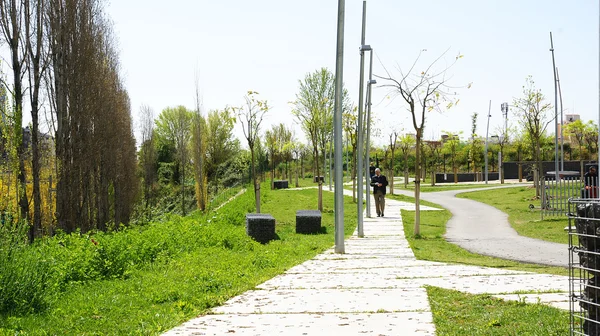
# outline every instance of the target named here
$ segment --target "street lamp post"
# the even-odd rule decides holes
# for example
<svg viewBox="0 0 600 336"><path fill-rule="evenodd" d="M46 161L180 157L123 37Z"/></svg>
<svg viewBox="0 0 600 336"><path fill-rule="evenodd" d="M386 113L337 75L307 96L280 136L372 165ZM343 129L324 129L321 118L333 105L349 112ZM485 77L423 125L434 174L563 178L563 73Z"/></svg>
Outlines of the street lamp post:
<svg viewBox="0 0 600 336"><path fill-rule="evenodd" d="M491 115L491 101L490 99L489 106L486 131L485 148L484 156L485 160L485 184L488 184L488 140L489 126L489 122Z"/></svg>
<svg viewBox="0 0 600 336"><path fill-rule="evenodd" d="M334 140L335 144L334 148L335 152L334 158L335 162L335 189L334 193L335 225L335 253L345 253L344 240L344 208L342 159L342 122L343 100L343 62L344 40L345 2L345 0L338 0L338 7L337 39L336 58L335 91L334 114Z"/></svg>
<svg viewBox="0 0 600 336"><path fill-rule="evenodd" d="M357 192L357 233L358 237L364 237L363 218L363 188L362 177L363 175L362 171L363 167L363 127L362 123L363 95L364 69L364 52L371 48L365 45L366 17L366 1L363 1L362 33L361 37L360 56L359 90L358 117L358 122L357 141L358 145L357 164L357 177L358 181Z"/></svg>
<svg viewBox="0 0 600 336"><path fill-rule="evenodd" d="M373 55L373 50L374 49L370 48L370 57L369 80L367 83L367 99L366 108L367 114L365 123L366 131L366 142L365 155L366 159L365 163L366 203L366 214L369 219L371 217L370 204L370 141L370 135L371 107L372 85L376 84L376 80L372 79Z"/></svg>
<svg viewBox="0 0 600 336"><path fill-rule="evenodd" d="M509 107L508 103L505 102L501 104L501 109L504 120L504 131L502 135L502 137L500 141L502 144L501 150L502 149L504 148L504 144L506 144L508 134L507 133L507 126ZM504 181L504 176L503 157L503 153L501 153L499 163L499 167L500 181L503 185Z"/></svg>

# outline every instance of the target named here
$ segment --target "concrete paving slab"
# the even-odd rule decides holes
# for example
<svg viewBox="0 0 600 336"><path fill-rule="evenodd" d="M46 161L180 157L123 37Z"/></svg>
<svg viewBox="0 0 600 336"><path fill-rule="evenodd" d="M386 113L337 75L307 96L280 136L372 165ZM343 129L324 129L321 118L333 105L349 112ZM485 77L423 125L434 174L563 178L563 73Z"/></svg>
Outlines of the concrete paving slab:
<svg viewBox="0 0 600 336"><path fill-rule="evenodd" d="M424 280L420 279L414 279L413 281L428 285L475 294L481 294L485 293L494 294L500 294L513 293L519 291L533 292L538 291L553 291L568 292L569 288L568 277L564 276L537 274L528 273L530 274L495 276L454 277L433 278Z"/></svg>
<svg viewBox="0 0 600 336"><path fill-rule="evenodd" d="M277 335L292 336L330 336L334 335L355 336L371 335L376 336L394 336L403 335L432 336L436 334L431 314L422 312L405 312L401 313L349 314L263 314L207 315L194 319L166 333L167 336L180 335L190 335L219 336L229 334L233 335L252 336Z"/></svg>
<svg viewBox="0 0 600 336"><path fill-rule="evenodd" d="M247 292L226 302L223 306L213 309L213 313L235 314L264 313L331 313L392 312L419 311L429 311L429 306L426 292L424 288L415 287L400 289L338 289L284 290L255 290Z"/></svg>
<svg viewBox="0 0 600 336"><path fill-rule="evenodd" d="M559 309L568 310L571 308L569 306L570 302L569 293L567 292L565 293L547 293L537 294L533 293L521 294L494 295L492 296L505 300L516 301L528 303L533 304L544 304L552 306Z"/></svg>
<svg viewBox="0 0 600 336"><path fill-rule="evenodd" d="M446 265L441 263L417 260L415 259L393 258L355 258L353 259L331 259L327 260L321 259L313 259L289 269L286 273L319 273L325 268L330 272L350 272L354 271L357 272L375 270L383 270L393 268L408 268L424 266Z"/></svg>
<svg viewBox="0 0 600 336"><path fill-rule="evenodd" d="M420 287L425 283L416 281L397 280L397 277L391 274L384 274L376 276L372 274L358 273L348 273L328 274L318 273L310 274L292 274L280 275L257 286L257 288L266 290L283 289L314 289L357 288L415 288Z"/></svg>

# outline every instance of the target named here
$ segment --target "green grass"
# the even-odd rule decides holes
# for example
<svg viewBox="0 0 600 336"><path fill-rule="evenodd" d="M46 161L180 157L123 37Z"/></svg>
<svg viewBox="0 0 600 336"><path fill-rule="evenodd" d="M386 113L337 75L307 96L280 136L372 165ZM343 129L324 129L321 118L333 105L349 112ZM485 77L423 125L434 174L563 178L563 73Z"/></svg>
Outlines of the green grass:
<svg viewBox="0 0 600 336"><path fill-rule="evenodd" d="M107 334L120 335L133 334L156 335L198 315L236 295L240 294L331 247L334 242L333 194L324 192L324 210L322 220L326 233L314 235L300 235L295 233L295 211L299 209L317 209L316 190L282 191L269 191L266 184L262 190L262 212L272 214L277 222L276 231L279 239L264 245L254 242L245 235L244 216L253 203L253 192L250 190L218 211L206 216L197 213L187 217L173 219L171 223L154 223L149 226L165 227L165 234L180 240L181 250L158 254L153 261L130 269L125 276L112 279L70 282L50 301L47 310L38 313L22 315L0 314L0 335L28 334L33 335L94 335ZM345 222L345 233L348 237L355 228L356 216L347 211ZM346 206L352 207L351 199L345 198ZM171 227L175 227L175 231L166 231Z"/></svg>
<svg viewBox="0 0 600 336"><path fill-rule="evenodd" d="M401 210L402 219L405 235L417 259L424 260L482 266L551 274L568 275L567 269L558 267L550 267L532 264L528 264L481 255L470 252L456 245L446 241L443 236L446 231L446 223L451 218L451 214L448 210L434 211L421 211L420 237L415 237L414 232L414 211ZM412 197L394 195L389 197L393 199L414 202ZM422 201L422 204L440 208L441 206L428 202Z"/></svg>
<svg viewBox="0 0 600 336"><path fill-rule="evenodd" d="M547 219L541 220L541 215L539 210L530 211L529 204L533 204L539 208L540 200L534 200L535 193L535 189L527 187L516 187L512 188L498 189L491 193L484 191L462 193L456 196L478 201L493 206L502 211L508 214L508 218L511 225L520 235L553 242L568 244L568 234L564 229L568 224L568 219L564 216L557 216Z"/></svg>
<svg viewBox="0 0 600 336"><path fill-rule="evenodd" d="M433 319L436 326L436 335L486 335L535 335L544 336L569 334L569 312L561 310L541 304L528 304L518 301L506 301L487 295L472 295L450 290L433 287L426 287L433 315Z"/></svg>

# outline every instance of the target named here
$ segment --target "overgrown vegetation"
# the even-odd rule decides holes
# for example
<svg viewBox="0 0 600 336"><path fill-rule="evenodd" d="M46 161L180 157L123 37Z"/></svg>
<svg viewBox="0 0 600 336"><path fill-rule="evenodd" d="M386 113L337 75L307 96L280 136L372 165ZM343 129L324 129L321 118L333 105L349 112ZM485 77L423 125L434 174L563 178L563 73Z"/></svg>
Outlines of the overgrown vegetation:
<svg viewBox="0 0 600 336"><path fill-rule="evenodd" d="M0 317L0 334L24 333L29 334L157 334L203 312L243 292L297 264L312 257L333 245L333 193L324 193L323 225L326 233L315 235L295 235L295 210L316 208L315 190L291 190L273 191L263 188L263 212L270 213L276 218L278 240L262 246L245 235L245 214L254 208L254 194L251 187L245 193L211 214L196 213L184 218L172 214L168 220L143 226L133 226L114 233L91 233L79 235L59 235L28 246L14 243L11 256L16 264L31 264L28 269L16 268L16 276L24 277L34 267L39 268L38 274L47 273L47 278L39 277L30 281L45 279L36 292L40 295L38 303L25 305L18 309L6 307ZM356 217L350 210L346 213L345 232L347 237L355 229ZM2 267L0 271L0 288L6 288L4 280L15 276L14 269ZM29 291L30 283L25 283L15 290ZM351 199L346 198L346 206L351 208Z"/></svg>

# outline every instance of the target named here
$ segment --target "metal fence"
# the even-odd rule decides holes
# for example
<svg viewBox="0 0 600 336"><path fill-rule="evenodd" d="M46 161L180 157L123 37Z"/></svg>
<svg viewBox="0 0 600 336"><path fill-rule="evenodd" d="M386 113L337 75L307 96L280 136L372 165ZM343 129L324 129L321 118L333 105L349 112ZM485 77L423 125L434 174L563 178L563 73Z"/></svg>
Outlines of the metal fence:
<svg viewBox="0 0 600 336"><path fill-rule="evenodd" d="M543 185L541 189L541 219L543 220L545 216L563 216L567 215L569 207L569 198L581 198L582 189L584 186L584 180L578 175L576 176L565 176L557 180L552 176L545 176L543 180Z"/></svg>
<svg viewBox="0 0 600 336"><path fill-rule="evenodd" d="M570 335L600 335L600 199L577 198L569 200L569 273L570 303Z"/></svg>

